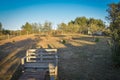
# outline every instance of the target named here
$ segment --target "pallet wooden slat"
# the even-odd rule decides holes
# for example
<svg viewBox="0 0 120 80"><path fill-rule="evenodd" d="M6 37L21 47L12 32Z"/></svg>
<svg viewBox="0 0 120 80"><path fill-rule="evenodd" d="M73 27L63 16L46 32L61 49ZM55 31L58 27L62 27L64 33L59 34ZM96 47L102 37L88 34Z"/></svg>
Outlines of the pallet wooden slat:
<svg viewBox="0 0 120 80"><path fill-rule="evenodd" d="M58 69L58 60L57 49L29 49L28 51L27 49L26 55L27 56L21 59L21 63L23 67L24 71L23 75L21 76L19 80L28 80L26 79L35 80L44 80L46 71L47 71L49 72L50 80L52 79L52 80L56 78L57 77ZM38 72L40 77L41 76L43 79L39 79L41 78L37 76L39 75L37 74ZM32 78L28 78L31 76L32 76ZM42 74L40 75L40 74L40 73ZM44 73L42 73L41 72L42 72Z"/></svg>

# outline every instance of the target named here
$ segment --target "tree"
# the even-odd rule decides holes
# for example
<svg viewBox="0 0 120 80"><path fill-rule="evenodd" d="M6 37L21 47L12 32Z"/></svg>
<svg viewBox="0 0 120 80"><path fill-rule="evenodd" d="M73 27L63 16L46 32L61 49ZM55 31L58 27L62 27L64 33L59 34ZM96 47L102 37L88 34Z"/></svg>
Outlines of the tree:
<svg viewBox="0 0 120 80"><path fill-rule="evenodd" d="M43 29L41 29L45 32L51 31L52 29L52 24L53 23L49 22L46 21L43 26Z"/></svg>
<svg viewBox="0 0 120 80"><path fill-rule="evenodd" d="M34 33L38 33L40 29L39 25L40 27L40 25L36 23L32 23L34 24L31 24L33 32Z"/></svg>
<svg viewBox="0 0 120 80"><path fill-rule="evenodd" d="M43 27L42 24L39 23L38 25L39 33L41 31L42 32L43 31Z"/></svg>
<svg viewBox="0 0 120 80"><path fill-rule="evenodd" d="M59 24L58 25L58 30L60 30L66 32L67 32L67 24L63 23Z"/></svg>
<svg viewBox="0 0 120 80"><path fill-rule="evenodd" d="M109 7L107 10L108 14L107 19L108 19L110 23L110 27L111 33L110 32L112 39L112 41L110 43L113 54L113 59L116 65L120 65L120 2L118 3L113 3L108 5Z"/></svg>
<svg viewBox="0 0 120 80"><path fill-rule="evenodd" d="M105 27L105 24L102 20L98 19L90 18L88 22L88 26L90 29L92 33L94 33L98 31L102 31Z"/></svg>
<svg viewBox="0 0 120 80"><path fill-rule="evenodd" d="M76 25L79 25L79 32L81 33L85 33L87 30L87 26L88 28L87 24L88 20L86 17L77 17L74 22L75 22Z"/></svg>
<svg viewBox="0 0 120 80"><path fill-rule="evenodd" d="M26 24L22 26L22 29L30 33L33 31L32 25L30 23L26 22Z"/></svg>
<svg viewBox="0 0 120 80"><path fill-rule="evenodd" d="M2 31L2 23L0 21L0 31Z"/></svg>
<svg viewBox="0 0 120 80"><path fill-rule="evenodd" d="M2 23L0 21L0 35L2 35Z"/></svg>
<svg viewBox="0 0 120 80"><path fill-rule="evenodd" d="M3 34L8 35L9 34L10 36L10 30L7 30L3 29L2 32Z"/></svg>
<svg viewBox="0 0 120 80"><path fill-rule="evenodd" d="M101 31L105 28L105 24L102 20L98 19L90 18L82 17L78 17L73 21L68 22L68 24L62 23L58 25L58 30L61 30L65 32L69 32L82 33L84 34L88 33L88 30L89 28L90 32L94 33L98 31Z"/></svg>

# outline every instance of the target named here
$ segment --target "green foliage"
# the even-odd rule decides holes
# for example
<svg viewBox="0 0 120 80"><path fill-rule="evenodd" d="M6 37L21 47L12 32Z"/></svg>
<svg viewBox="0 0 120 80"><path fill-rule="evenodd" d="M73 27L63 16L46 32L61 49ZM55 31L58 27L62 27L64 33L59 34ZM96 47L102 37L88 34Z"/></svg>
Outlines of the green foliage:
<svg viewBox="0 0 120 80"><path fill-rule="evenodd" d="M108 28L104 29L103 34L106 36L110 36L111 30L110 32L109 26Z"/></svg>
<svg viewBox="0 0 120 80"><path fill-rule="evenodd" d="M79 27L79 31L77 32L84 33L87 31L88 27L88 19L85 17L77 17L74 22L75 22L75 25L76 23Z"/></svg>
<svg viewBox="0 0 120 80"><path fill-rule="evenodd" d="M87 34L88 32L88 27L89 29L92 33L93 33L97 31L101 31L105 28L105 24L102 20L98 19L90 18L82 17L78 17L73 21L68 22L68 24L62 23L58 25L58 30L61 30L65 32L76 33L82 33Z"/></svg>
<svg viewBox="0 0 120 80"><path fill-rule="evenodd" d="M52 30L52 23L50 22L45 22L43 27L42 30L42 31L47 32Z"/></svg>
<svg viewBox="0 0 120 80"><path fill-rule="evenodd" d="M22 28L22 32L24 32L21 34L28 34L33 33L46 32L50 32L52 29L52 23L50 22L45 22L43 25L38 23L31 23L33 24L26 22L27 23L20 28Z"/></svg>
<svg viewBox="0 0 120 80"><path fill-rule="evenodd" d="M108 7L107 11L109 14L107 17L107 18L110 22L110 31L112 32L110 32L112 39L111 44L111 48L113 55L112 54L113 60L115 63L115 65L120 65L120 1L119 3L115 3L109 4L109 9Z"/></svg>
<svg viewBox="0 0 120 80"><path fill-rule="evenodd" d="M58 24L58 30L62 31L67 32L67 25L64 23L60 23L62 24Z"/></svg>
<svg viewBox="0 0 120 80"><path fill-rule="evenodd" d="M99 42L99 38L95 38L95 42Z"/></svg>
<svg viewBox="0 0 120 80"><path fill-rule="evenodd" d="M5 35L10 34L10 30L7 30L3 29L2 31L2 35L3 34Z"/></svg>
<svg viewBox="0 0 120 80"><path fill-rule="evenodd" d="M2 35L2 23L0 21L0 35Z"/></svg>
<svg viewBox="0 0 120 80"><path fill-rule="evenodd" d="M61 39L61 43L65 44L66 42L67 41L63 39L62 41Z"/></svg>
<svg viewBox="0 0 120 80"><path fill-rule="evenodd" d="M113 43L112 41L112 46L111 47L112 51L113 55L112 53L112 58L113 60L115 65L120 66L120 41L118 45L118 43Z"/></svg>
<svg viewBox="0 0 120 80"><path fill-rule="evenodd" d="M105 25L103 21L99 19L90 18L88 22L88 25L92 33L99 31L102 31L105 27Z"/></svg>
<svg viewBox="0 0 120 80"><path fill-rule="evenodd" d="M0 21L0 31L2 31L2 23Z"/></svg>
<svg viewBox="0 0 120 80"><path fill-rule="evenodd" d="M22 29L29 32L30 33L31 33L33 29L31 24L27 22L26 23L26 24L22 26Z"/></svg>
<svg viewBox="0 0 120 80"><path fill-rule="evenodd" d="M1 21L0 23L0 35L8 35L9 34L10 36L11 32L11 31L3 28L2 25Z"/></svg>
<svg viewBox="0 0 120 80"><path fill-rule="evenodd" d="M33 31L31 32L35 33L39 33L40 30L41 32L42 25L37 23L32 23L34 24L30 24L32 25L32 29Z"/></svg>

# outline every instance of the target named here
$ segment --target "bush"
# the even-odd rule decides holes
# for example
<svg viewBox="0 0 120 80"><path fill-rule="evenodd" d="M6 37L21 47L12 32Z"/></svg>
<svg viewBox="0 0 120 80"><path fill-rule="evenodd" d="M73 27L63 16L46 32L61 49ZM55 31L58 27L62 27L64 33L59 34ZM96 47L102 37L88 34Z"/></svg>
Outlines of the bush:
<svg viewBox="0 0 120 80"><path fill-rule="evenodd" d="M99 38L95 38L95 42L99 42Z"/></svg>
<svg viewBox="0 0 120 80"><path fill-rule="evenodd" d="M14 43L15 41L16 40L11 41Z"/></svg>
<svg viewBox="0 0 120 80"><path fill-rule="evenodd" d="M119 43L112 41L114 40L109 40L108 43L111 48L112 54L112 59L113 61L115 66L119 66L120 68L120 44L117 44Z"/></svg>
<svg viewBox="0 0 120 80"><path fill-rule="evenodd" d="M65 44L66 42L66 40L61 40L61 43Z"/></svg>
<svg viewBox="0 0 120 80"><path fill-rule="evenodd" d="M118 44L115 45L115 43L112 47L112 58L115 65L115 66L119 66L120 68L120 45Z"/></svg>

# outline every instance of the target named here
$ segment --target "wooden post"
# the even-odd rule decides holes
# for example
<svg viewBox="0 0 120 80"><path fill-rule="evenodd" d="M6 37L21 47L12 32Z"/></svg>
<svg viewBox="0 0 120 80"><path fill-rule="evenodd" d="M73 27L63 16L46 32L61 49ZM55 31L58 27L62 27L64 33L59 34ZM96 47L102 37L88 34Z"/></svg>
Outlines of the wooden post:
<svg viewBox="0 0 120 80"><path fill-rule="evenodd" d="M25 59L23 58L22 57L21 62L22 66L25 62L24 63Z"/></svg>

